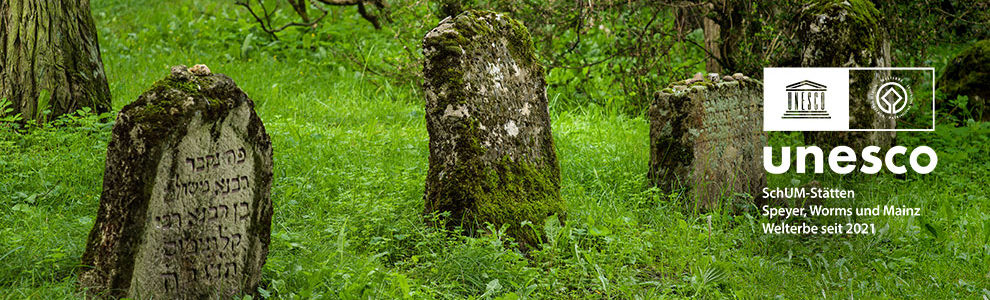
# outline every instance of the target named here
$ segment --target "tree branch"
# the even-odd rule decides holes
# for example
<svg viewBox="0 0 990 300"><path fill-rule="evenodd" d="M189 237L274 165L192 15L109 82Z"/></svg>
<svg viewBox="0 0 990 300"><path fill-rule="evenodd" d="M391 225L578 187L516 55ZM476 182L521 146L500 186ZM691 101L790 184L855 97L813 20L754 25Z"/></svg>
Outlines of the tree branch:
<svg viewBox="0 0 990 300"><path fill-rule="evenodd" d="M276 34L291 27L310 27L314 26L323 20L330 12L322 5L333 6L348 6L357 5L359 14L368 21L377 29L381 29L380 16L370 13L365 6L365 2L369 2L373 3L380 13L388 19L387 13L381 13L386 11L387 6L383 0L287 0L289 4L297 15L301 18L301 21L295 22L290 22L277 27L273 25L272 16L277 12L279 8L278 4L270 10L265 5L263 0L255 0L260 8L260 12L252 5L251 0L236 0L234 4L245 8L260 26L262 30L271 35L273 39L278 39ZM309 15L306 8L310 5L320 11L321 15L313 20Z"/></svg>

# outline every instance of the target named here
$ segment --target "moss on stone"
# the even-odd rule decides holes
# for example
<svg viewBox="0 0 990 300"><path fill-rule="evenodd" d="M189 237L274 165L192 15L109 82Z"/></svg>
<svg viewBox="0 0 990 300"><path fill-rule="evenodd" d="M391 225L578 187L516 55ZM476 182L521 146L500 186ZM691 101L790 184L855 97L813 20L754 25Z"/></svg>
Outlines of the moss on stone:
<svg viewBox="0 0 990 300"><path fill-rule="evenodd" d="M982 96L986 97L990 96L990 40L982 40L967 48L954 57L948 65L945 71L939 79L938 88L950 98L953 98L958 95Z"/></svg>
<svg viewBox="0 0 990 300"><path fill-rule="evenodd" d="M812 0L802 13L798 39L800 50L799 66L804 67L890 67L886 45L884 28L881 24L883 17L870 0ZM844 144L859 150L865 145L888 146L892 140L890 135L877 132L809 132L804 134L806 144L814 144L825 148ZM850 126L860 128L888 128L891 124L880 119L869 105L851 105L850 110ZM855 72L850 74L850 91L865 91L876 78L872 74L865 72ZM851 103L866 103L865 93L852 95L850 99Z"/></svg>
<svg viewBox="0 0 990 300"><path fill-rule="evenodd" d="M454 24L457 31L470 38L470 41L460 39L456 41L462 45L470 45L467 51L480 49L482 47L486 47L492 42L487 38L503 36L512 57L522 59L523 64L535 63L535 49L530 35L524 24L516 20L492 11L469 10L455 17ZM489 23L494 21L496 24Z"/></svg>
<svg viewBox="0 0 990 300"><path fill-rule="evenodd" d="M713 81L707 77L701 80L687 79L673 82L661 90L660 95L666 94L671 95L683 95L689 93L697 92L699 88L709 90L723 89L727 86L741 86L756 85L763 86L760 82L754 79L747 77L736 79L734 78L730 81L725 81L721 78L717 78ZM655 98L653 102L657 101Z"/></svg>
<svg viewBox="0 0 990 300"><path fill-rule="evenodd" d="M822 67L839 67L845 65L851 56L859 66L878 66L876 62L882 55L882 36L880 23L881 15L872 2L865 0L816 0L810 2L804 12L804 25L801 31L813 36L802 38L803 43L813 47L818 51L813 54L820 57L815 57L811 66Z"/></svg>
<svg viewBox="0 0 990 300"><path fill-rule="evenodd" d="M478 216L478 220L484 220L493 224L509 224L508 233L518 239L520 243L527 245L535 245L542 240L542 230L545 219L556 214L563 220L565 208L559 192L559 183L551 172L552 168L534 165L524 161L515 162L506 157L498 164L492 166L486 170L486 180L477 183L475 190L483 192L476 195L474 208ZM535 228L523 227L522 222L529 221Z"/></svg>
<svg viewBox="0 0 990 300"><path fill-rule="evenodd" d="M177 132L185 115L194 111L199 111L206 122L214 121L221 116L223 112L235 106L242 96L246 98L241 91L237 89L230 78L223 75L216 74L207 76L194 76L188 73L176 73L174 69L172 74L156 82L135 101L121 108L121 114L133 119L136 123L144 125L139 133L139 137L145 139L159 139L168 134Z"/></svg>
<svg viewBox="0 0 990 300"><path fill-rule="evenodd" d="M173 112L178 112L182 105L176 97L169 97L173 94L182 93L193 91L198 94L198 91L188 82L180 82L171 77L167 77L154 83L150 89L140 96L139 100L132 103L126 106L122 109L122 113L126 113L130 115L136 123L153 127L150 128L142 128L142 137L156 139L161 138L165 132L171 132L178 124L179 118L170 114Z"/></svg>
<svg viewBox="0 0 990 300"><path fill-rule="evenodd" d="M762 86L742 75L732 81L706 80L715 76L706 76L704 81L692 81L686 92L670 94L661 94L655 99L646 115L650 125L650 159L647 177L650 182L667 192L682 191L698 202L684 202L693 208L714 209L720 200L734 193L748 193L756 196L765 184L765 171L757 158L762 148L766 143L766 136L762 134L753 134L752 129L761 125Z"/></svg>
<svg viewBox="0 0 990 300"><path fill-rule="evenodd" d="M452 213L448 226L452 227L461 226L468 234L475 234L485 230L485 224L490 223L498 228L503 225L508 225L507 234L527 248L537 245L542 239L542 227L546 218L556 215L563 220L565 208L560 196L558 177L552 174L553 168L539 166L523 161L515 161L506 157L496 163L488 164L478 161L468 161L455 167L452 172L447 173L436 189L441 193L431 198L437 200L427 205L435 207L439 211L448 211ZM537 229L522 226L525 221L530 222Z"/></svg>
<svg viewBox="0 0 990 300"><path fill-rule="evenodd" d="M971 113L970 116L983 121L990 121L990 81L990 40L982 40L965 49L952 59L939 79L936 87L949 99L954 99L961 95L970 96L966 106ZM963 110L953 110L949 110L958 113L958 117L963 118L970 117L963 114Z"/></svg>
<svg viewBox="0 0 990 300"><path fill-rule="evenodd" d="M715 86L716 85L712 82L707 80L699 80L701 81L696 81L691 84L691 87L698 86L703 86L707 88L714 88Z"/></svg>
<svg viewBox="0 0 990 300"><path fill-rule="evenodd" d="M272 147L264 126L253 109L253 102L227 77L221 74L193 76L183 67L176 66L170 76L156 82L135 101L122 108L113 127L107 149L106 169L98 213L88 240L79 277L80 285L94 295L111 298L186 298L231 297L256 291L268 248L272 208L270 197L272 170ZM188 253L175 256L187 258L183 266L170 266L159 257L147 251L174 237L191 240L213 236L206 228L216 225L191 222L168 237L146 231L153 230L154 216L160 216L166 207L175 208L175 214L220 203L207 194L187 195L177 202L178 182L198 176L207 179L236 173L250 177L250 195L237 201L250 201L250 219L241 221L246 227L234 230L244 232L240 258L223 261L237 263L237 274L221 277L196 277L194 268L214 263L218 258L206 252ZM244 159L252 162L231 170L226 164L222 170L209 169L208 173L191 174L184 166L185 158L237 145L243 146ZM167 292L159 289L161 282L155 281L166 268L189 282Z"/></svg>
<svg viewBox="0 0 990 300"><path fill-rule="evenodd" d="M424 49L432 51L431 60L439 63L434 64L447 66L443 68L428 68L424 69L424 75L434 87L446 86L448 95L455 99L459 99L465 97L464 84L464 70L458 67L465 53L481 52L494 43L493 38L506 35L505 40L508 49L512 57L520 59L521 64L533 64L538 65L535 59L535 51L530 34L522 23L497 13L489 11L468 10L447 21L451 24L453 30L447 29L434 36L427 35L424 41ZM455 101L447 103L460 103Z"/></svg>
<svg viewBox="0 0 990 300"><path fill-rule="evenodd" d="M536 164L523 160L514 160L507 156L496 162L486 162L484 156L489 150L479 142L481 137L480 122L475 119L467 118L465 124L459 132L462 140L459 144L468 146L458 151L457 155L462 162L449 169L430 168L430 172L445 172L438 185L430 188L440 193L427 197L427 211L447 211L452 213L447 225L452 228L460 225L466 233L474 235L485 230L485 223L490 223L499 228L504 224L508 224L507 234L513 237L526 249L536 246L542 239L542 226L546 218L556 214L562 223L566 209L559 193L559 169L557 165ZM538 231L520 225L525 221L532 223ZM439 174L432 174L431 178L438 178Z"/></svg>
<svg viewBox="0 0 990 300"><path fill-rule="evenodd" d="M424 38L423 47L426 58L424 65L425 88L427 97L427 125L431 138L431 154L426 186L426 212L450 212L446 224L450 229L459 226L469 234L483 232L487 222L498 228L508 225L508 235L513 237L526 249L536 246L541 238L542 224L549 215L564 216L565 210L559 191L559 169L553 147L544 88L544 69L538 63L530 35L522 23L495 12L470 10L445 20ZM539 134L529 131L508 133L507 123L520 124L520 131L535 127L544 128ZM447 109L463 109L472 115L446 116ZM530 113L519 113L524 103ZM520 226L523 222L532 223L534 228Z"/></svg>
<svg viewBox="0 0 990 300"><path fill-rule="evenodd" d="M867 0L819 0L811 2L810 12L817 14L822 14L832 16L838 15L839 12L845 12L849 23L858 26L868 26L878 24L878 20L880 13L873 3Z"/></svg>

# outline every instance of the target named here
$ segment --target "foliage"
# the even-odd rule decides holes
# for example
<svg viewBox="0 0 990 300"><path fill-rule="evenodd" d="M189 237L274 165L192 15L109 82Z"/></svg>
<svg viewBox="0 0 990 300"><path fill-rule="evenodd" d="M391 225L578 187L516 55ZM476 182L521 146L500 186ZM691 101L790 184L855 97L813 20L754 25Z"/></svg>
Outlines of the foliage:
<svg viewBox="0 0 990 300"><path fill-rule="evenodd" d="M990 38L990 2L982 1L952 0L926 1L912 1L878 0L874 2L883 13L884 19L880 22L890 31L889 35L893 51L892 55L895 61L907 60L913 57L927 57L929 52L937 45L945 43L963 43L978 39Z"/></svg>
<svg viewBox="0 0 990 300"><path fill-rule="evenodd" d="M376 31L355 13L331 13L318 27L286 29L276 41L256 26L247 12L225 1L96 0L92 2L115 109L127 104L168 72L169 65L205 63L215 72L228 74L252 97L272 139L275 159L272 195L275 208L270 253L264 269L260 298L301 299L324 298L500 299L547 298L804 298L821 295L832 298L989 298L990 218L986 188L990 181L990 126L971 120L939 121L935 132L898 133L898 143L908 147L927 144L938 151L940 161L934 174L880 175L788 174L769 176L770 186L799 186L815 181L829 187L856 189L858 198L825 203L834 206L904 205L922 207L922 217L860 217L854 220L876 222L878 235L813 237L764 235L759 225L769 221L754 210L688 211L682 194L646 187L649 128L644 118L627 113L632 97L622 89L622 65L637 62L632 56L580 69L555 68L549 75L550 111L561 170L561 195L569 205L565 224L549 219L544 226L548 236L540 249L522 255L497 227L478 237L465 237L431 225L431 216L423 217L423 185L428 163L428 141L416 72L419 40L435 23L434 9L422 3L392 4L395 23ZM0 295L11 298L83 298L75 287L80 258L97 209L111 118L84 111L24 130L0 127ZM575 50L608 58L615 38L659 14L656 23L676 31L674 19L659 9L624 16L627 31L594 29L611 15L596 15L595 26L587 26ZM675 36L653 37L674 44L666 56L670 73L657 72L655 81L676 80L700 69L704 51ZM943 67L946 58L964 45L945 44L913 59L917 65ZM800 134L772 134L771 146L800 145ZM566 47L578 34L563 32L555 47ZM689 28L685 37L700 43L700 33ZM563 56L562 63L581 63L579 56ZM411 79L388 76L384 70L394 70Z"/></svg>
<svg viewBox="0 0 990 300"><path fill-rule="evenodd" d="M282 17L279 12L283 9L282 0L236 0L235 4L244 8L254 19L263 31L270 34L272 38L277 38L277 33L292 27L311 27L320 23L326 16L330 14L329 7L336 6L356 6L359 14L377 29L381 29L381 19L390 20L385 0L288 0L284 1L293 9L294 16ZM369 12L368 5L372 5L378 11L374 13ZM310 16L311 8L319 11L318 15ZM279 25L275 23L282 21L286 24Z"/></svg>
<svg viewBox="0 0 990 300"><path fill-rule="evenodd" d="M0 98L0 117L0 124L3 124L3 126L12 126L17 123L23 120L19 113L15 114L12 114L13 110L12 103L8 99L4 98Z"/></svg>
<svg viewBox="0 0 990 300"><path fill-rule="evenodd" d="M369 51L361 42L345 45L341 49L310 47L314 52L326 54L328 50L337 63L353 63L377 76L382 76L400 84L417 84L421 81L420 70L422 57L420 49L422 36L436 24L424 20L437 20L451 13L469 9L486 9L506 12L525 23L531 32L542 62L548 69L548 84L569 91L562 106L578 107L591 103L612 108L631 115L641 114L653 99L653 93L676 78L688 77L695 72L703 70L700 31L688 36L676 35L673 4L653 1L551 1L447 1L431 2L398 0L389 2L392 22L381 29L390 32L397 42L385 47L401 46L405 55L383 59L379 61L362 56ZM282 40L302 39L304 45L312 44L306 33L317 35L326 27L317 25L337 22L337 20L326 20L318 23L295 27L299 32L286 31L279 34ZM258 26L265 32L272 32L272 26L261 16ZM271 10L272 17L277 21L279 16ZM677 43L687 40L693 43Z"/></svg>
<svg viewBox="0 0 990 300"><path fill-rule="evenodd" d="M721 59L717 62L724 68L759 78L763 66L792 66L801 54L796 52L801 34L799 30L801 11L814 2L837 3L841 1L821 0L771 0L767 1L692 1L700 4L711 3L714 7L707 12L697 6L692 6L686 13L690 15L704 15L710 18L722 28L719 36ZM877 21L890 43L893 66L920 66L911 62L914 58L937 56L928 54L940 44L968 42L974 39L986 39L990 33L990 16L988 2L947 0L941 1L905 1L880 0L871 2L879 9L881 19ZM696 28L700 26L699 21L693 21Z"/></svg>
<svg viewBox="0 0 990 300"><path fill-rule="evenodd" d="M762 68L766 66L785 66L792 65L798 56L796 43L801 23L801 11L809 1L783 0L773 0L769 1L712 1L714 7L705 15L720 26L719 39L719 51L722 57L717 63L726 70L733 70L757 78L762 78Z"/></svg>
<svg viewBox="0 0 990 300"><path fill-rule="evenodd" d="M360 55L369 51L359 43L341 48L310 48L325 57L329 49L336 62L351 63L370 70L373 75L389 77L393 82L412 85L420 82L420 38L431 26L421 20L437 19L468 9L486 9L506 12L525 23L531 31L542 62L548 68L548 84L568 92L559 104L572 108L592 104L608 107L632 115L642 114L652 101L655 91L704 69L704 60L714 54L705 49L700 17L709 17L722 28L719 37L719 64L725 73L740 72L760 79L763 67L792 65L799 58L797 37L801 10L808 4L805 0L777 0L756 2L736 1L547 1L462 0L427 1L395 0L387 3L377 0L373 3L392 22L387 26L374 26L390 31L405 51L404 55L378 60ZM985 3L947 0L937 5L891 1L877 1L892 47L894 65L902 64L914 57L922 57L936 42L956 42L990 33L990 16ZM320 32L321 18L302 17L298 8L288 16L278 13L281 1L273 1L260 17L249 9L264 33L298 27L304 33ZM306 6L336 15L335 7L326 9L318 4L335 1L318 0ZM303 44L310 45L313 38L286 32L283 38L302 39ZM291 24L276 29L273 21ZM303 22L290 22L294 18L302 18ZM363 1L341 1L357 3L364 6ZM323 23L340 22L337 18ZM289 7L299 7L291 0Z"/></svg>
<svg viewBox="0 0 990 300"><path fill-rule="evenodd" d="M569 92L563 95L562 105L573 108L593 104L611 108L632 115L642 114L652 101L655 93L671 82L689 77L694 73L703 70L703 48L697 45L702 42L700 30L687 35L680 34L674 17L676 9L694 5L664 1L510 1L478 1L472 6L507 12L525 23L530 30L541 58L549 73L548 85Z"/></svg>

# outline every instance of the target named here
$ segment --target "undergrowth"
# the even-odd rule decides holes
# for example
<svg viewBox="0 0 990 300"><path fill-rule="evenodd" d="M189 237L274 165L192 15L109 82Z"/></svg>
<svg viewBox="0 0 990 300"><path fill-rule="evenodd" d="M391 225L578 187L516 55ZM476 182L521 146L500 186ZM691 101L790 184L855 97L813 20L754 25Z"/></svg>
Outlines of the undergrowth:
<svg viewBox="0 0 990 300"><path fill-rule="evenodd" d="M647 122L605 101L574 105L567 83L550 86L552 128L562 171L561 195L569 203L566 223L547 219L541 249L520 253L501 228L489 228L489 234L471 238L434 226L422 216L424 179L427 171L428 142L418 82L377 74L350 59L373 62L402 61L418 50L415 42L393 42L397 29L374 30L352 11L342 7L317 29L289 31L276 41L261 35L243 12L223 1L143 1L99 0L92 3L116 110L168 74L168 65L205 63L215 72L229 74L254 101L273 141L275 164L272 196L275 207L270 251L259 293L264 298L308 299L313 298L515 299L528 298L727 298L892 297L969 298L990 297L990 208L985 189L990 183L990 125L966 120L940 121L935 132L899 134L898 143L906 146L929 145L939 153L939 166L932 175L880 175L786 174L769 176L770 186L799 186L817 180L822 186L855 189L858 198L825 203L834 206L905 205L923 207L923 217L879 217L857 220L877 223L878 235L813 237L764 235L759 225L766 221L743 194L723 208L708 212L694 212L681 193L650 188L646 180L649 133ZM77 298L76 278L85 241L97 211L112 115L99 116L84 111L41 125L0 125L0 293L7 298ZM422 22L403 28L423 35L432 25L409 15L396 22ZM771 145L800 145L797 134L774 134ZM566 82L567 73L554 73L549 78ZM937 51L938 57L949 56L957 47Z"/></svg>

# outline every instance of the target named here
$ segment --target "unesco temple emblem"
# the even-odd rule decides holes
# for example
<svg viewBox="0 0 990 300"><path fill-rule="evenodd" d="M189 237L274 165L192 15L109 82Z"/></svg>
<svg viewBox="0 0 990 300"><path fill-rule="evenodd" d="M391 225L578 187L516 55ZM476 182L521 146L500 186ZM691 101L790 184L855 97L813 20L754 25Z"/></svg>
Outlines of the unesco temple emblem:
<svg viewBox="0 0 990 300"><path fill-rule="evenodd" d="M831 119L831 117L826 109L826 94L827 88L825 85L807 80L804 80L799 82L786 86L787 97L788 101L787 105L787 109L782 118L785 119Z"/></svg>

